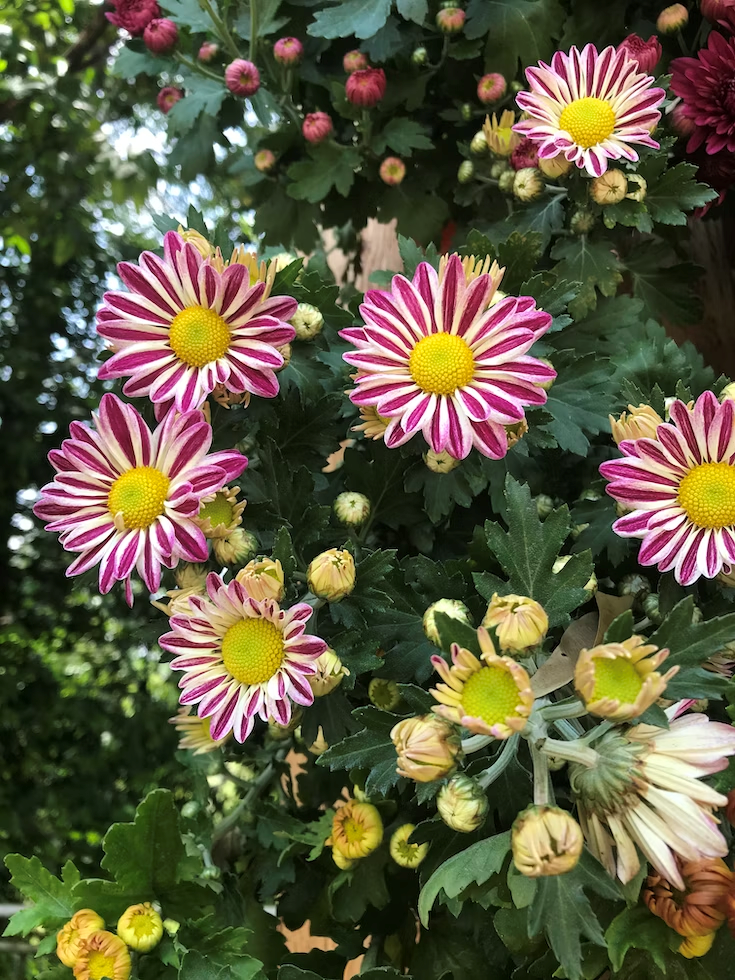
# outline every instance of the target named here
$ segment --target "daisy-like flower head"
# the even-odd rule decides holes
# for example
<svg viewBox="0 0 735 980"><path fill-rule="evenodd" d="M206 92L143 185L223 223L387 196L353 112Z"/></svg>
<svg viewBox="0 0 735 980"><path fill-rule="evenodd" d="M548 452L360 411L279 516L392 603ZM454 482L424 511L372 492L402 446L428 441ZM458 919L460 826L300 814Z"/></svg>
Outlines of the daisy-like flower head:
<svg viewBox="0 0 735 980"><path fill-rule="evenodd" d="M623 642L602 644L591 649L583 649L580 653L575 670L574 682L590 713L618 721L629 720L638 716L662 696L668 682L680 669L676 665L662 675L656 670L668 655L669 651L646 643L641 636L633 636Z"/></svg>
<svg viewBox="0 0 735 980"><path fill-rule="evenodd" d="M609 482L606 492L630 511L612 525L620 536L643 539L637 560L643 565L655 565L662 571L673 570L677 581L686 587L702 576L713 578L723 570L728 573L735 562L735 403L726 399L721 405L712 392L706 391L698 399L692 409L677 400L670 406L670 422L658 426L655 439L643 438L622 441L619 446L624 458L603 463L599 470Z"/></svg>
<svg viewBox="0 0 735 980"><path fill-rule="evenodd" d="M82 941L79 954L73 968L74 977L79 980L129 980L132 965L128 948L123 940L109 931L100 930L89 935Z"/></svg>
<svg viewBox="0 0 735 980"><path fill-rule="evenodd" d="M210 259L204 259L195 246L173 231L165 234L163 259L150 252L143 252L137 265L125 262L118 264L118 273L130 292L108 292L98 316L97 330L116 353L98 369L100 379L128 377L123 390L130 396L147 396L156 404L173 402L180 413L198 408L218 383L235 392L248 392L270 398L279 393L274 371L283 364L283 357L276 349L294 338L294 328L286 322L296 310L296 301L285 295L264 300L266 286L261 281L250 287L248 267L232 261L220 274Z"/></svg>
<svg viewBox="0 0 735 980"><path fill-rule="evenodd" d="M189 615L173 616L170 620L171 631L160 638L160 647L176 655L170 667L185 672L178 685L183 689L179 701L184 705L198 704L199 718L211 718L210 736L218 742L231 730L238 741L243 743L253 729L256 715L287 726L291 718L292 702L310 706L315 698L306 678L316 672L315 660L326 650L327 644L319 638L305 633L306 624L314 610L303 602L282 611L273 599L256 600L249 595L244 584L236 579L224 584L220 576L212 572L207 579L208 597L191 596Z"/></svg>
<svg viewBox="0 0 735 980"><path fill-rule="evenodd" d="M683 99L682 113L694 126L687 144L687 152L691 153L703 146L707 154L712 155L724 150L730 158L735 149L735 101L732 94L735 81L735 38L726 36L714 29L709 34L706 45L697 52L696 58L686 57L676 58L671 64L672 77L671 86L672 92Z"/></svg>
<svg viewBox="0 0 735 980"><path fill-rule="evenodd" d="M480 659L456 643L451 646L452 667L448 665L441 656L432 656L431 661L443 681L431 693L439 704L434 710L451 722L462 725L470 731L504 740L525 728L534 700L529 676L522 666L509 657L499 657L486 630L482 627L477 631L482 653Z"/></svg>
<svg viewBox="0 0 735 980"><path fill-rule="evenodd" d="M657 874L650 876L645 880L642 891L642 899L652 913L665 921L667 925L681 935L686 937L707 935L717 930L723 923L726 917L724 902L733 881L733 874L720 857L687 862L679 862L681 873L685 888L679 891L668 880Z"/></svg>
<svg viewBox="0 0 735 980"><path fill-rule="evenodd" d="M215 751L225 744L231 736L231 731L219 740L214 740L210 733L211 721L207 718L201 719L196 713L190 714L188 707L180 707L176 716L168 719L169 723L173 724L181 737L178 744L178 749L182 751L189 750L195 755L207 754Z"/></svg>
<svg viewBox="0 0 735 980"><path fill-rule="evenodd" d="M712 810L725 805L728 799L703 782L703 778L727 767L727 757L735 753L735 727L711 721L700 713L677 717L686 701L665 709L671 723L669 729L640 724L623 733L620 728L606 733L594 745L598 758L592 767L576 763L569 766L569 777L588 847L610 873L625 883L632 879L640 869L639 849L659 875L667 879L679 891L685 888L678 859L689 861L726 856L728 848Z"/></svg>
<svg viewBox="0 0 735 980"><path fill-rule="evenodd" d="M380 415L374 405L361 405L359 411L361 423L351 428L351 431L357 432L362 431L365 437L374 440L382 440L386 430L391 420Z"/></svg>
<svg viewBox="0 0 735 980"><path fill-rule="evenodd" d="M82 942L87 936L104 929L105 921L92 909L82 909L75 913L57 934L57 944L56 951L59 959L66 967L73 967L79 955Z"/></svg>
<svg viewBox="0 0 735 980"><path fill-rule="evenodd" d="M486 117L483 129L488 145L494 154L501 157L508 157L521 141L521 137L513 130L516 119L515 113L511 110L505 109L499 119L494 112L492 118Z"/></svg>
<svg viewBox="0 0 735 980"><path fill-rule="evenodd" d="M635 163L639 158L632 143L657 149L660 145L651 138L651 131L662 115L657 109L665 97L665 90L653 87L654 78L640 72L637 65L624 50L607 47L599 53L593 44L588 44L580 51L573 45L569 53L555 52L550 66L543 62L525 71L531 91L517 94L517 103L529 116L515 125L514 130L540 143L539 154L542 159L554 157L560 153L593 176L599 176L607 170L609 160L625 159Z"/></svg>
<svg viewBox="0 0 735 980"><path fill-rule="evenodd" d="M364 858L381 844L383 837L383 824L378 809L369 803L352 799L337 808L333 818L331 840L333 850L340 853L342 857L352 860Z"/></svg>
<svg viewBox="0 0 735 980"><path fill-rule="evenodd" d="M227 538L242 522L242 514L246 505L246 500L238 501L239 487L225 487L203 500L196 520L207 538Z"/></svg>
<svg viewBox="0 0 735 980"><path fill-rule="evenodd" d="M133 604L129 578L135 568L152 593L160 587L161 565L173 569L180 559L191 562L207 561L207 541L195 521L202 499L219 489L241 473L248 460L235 450L208 454L213 433L200 412L170 413L152 433L136 409L108 392L102 398L98 412L93 414L94 429L77 421L70 424L70 438L48 456L57 473L53 482L44 486L33 513L47 523L47 530L60 532L60 542L67 551L80 553L67 570L67 576L80 574L99 564L99 585L101 593L108 593L115 581L125 581L128 603Z"/></svg>
<svg viewBox="0 0 735 980"><path fill-rule="evenodd" d="M393 279L390 291L368 290L360 310L366 326L343 329L340 335L358 348L343 355L346 361L357 368L356 387L349 396L357 406L373 405L381 416L391 419L383 437L389 449L401 445L420 431L434 452L447 451L456 458L465 458L475 446L483 455L497 459L507 454L508 442L505 427L523 420L525 406L545 404L546 392L539 386L555 377L555 371L526 352L550 326L552 317L536 308L532 297L507 298L487 309L496 286L489 274L481 274L468 285L459 257L451 256L441 279L429 263L419 263L412 282L397 274Z"/></svg>

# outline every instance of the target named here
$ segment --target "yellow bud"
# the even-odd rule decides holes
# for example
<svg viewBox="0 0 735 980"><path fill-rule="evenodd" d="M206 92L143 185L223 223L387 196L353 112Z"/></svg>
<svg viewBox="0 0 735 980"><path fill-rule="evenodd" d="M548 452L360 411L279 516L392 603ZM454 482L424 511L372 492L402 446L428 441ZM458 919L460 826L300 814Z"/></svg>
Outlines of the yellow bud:
<svg viewBox="0 0 735 980"><path fill-rule="evenodd" d="M271 738L275 741L281 741L290 737L298 729L302 719L303 711L300 707L294 709L290 722L286 725L281 725L271 718L268 719L268 732ZM326 744L325 747L322 751L326 751Z"/></svg>
<svg viewBox="0 0 735 980"><path fill-rule="evenodd" d="M163 920L163 927L169 936L174 936L179 931L180 927L180 922L170 918L168 918Z"/></svg>
<svg viewBox="0 0 735 980"><path fill-rule="evenodd" d="M701 936L690 936L684 939L678 948L678 952L686 958L697 958L705 955L711 949L717 932L713 931Z"/></svg>
<svg viewBox="0 0 735 980"><path fill-rule="evenodd" d="M399 827L391 836L389 847L391 857L399 866L407 868L416 868L424 860L429 848L429 842L420 844L407 842L415 829L415 824L408 823Z"/></svg>
<svg viewBox="0 0 735 980"><path fill-rule="evenodd" d="M283 356L283 363L278 367L274 368L275 374L286 369L290 363L292 355L292 346L289 342L284 345L275 349Z"/></svg>
<svg viewBox="0 0 735 980"><path fill-rule="evenodd" d="M542 606L534 600L523 596L512 595L500 596L496 593L492 598L482 622L483 627L495 629L501 650L513 653L521 652L542 642L548 630L548 617Z"/></svg>
<svg viewBox="0 0 735 980"><path fill-rule="evenodd" d="M184 229L180 224L178 227L178 234L182 237L184 241L192 244L202 257L206 259L214 254L214 246L200 233L192 229Z"/></svg>
<svg viewBox="0 0 735 980"><path fill-rule="evenodd" d="M538 163L538 167L545 176L551 179L557 179L564 176L569 173L573 166L573 163L567 160L563 153L559 153L557 156L550 158L539 158Z"/></svg>
<svg viewBox="0 0 735 980"><path fill-rule="evenodd" d="M623 412L618 419L609 416L613 439L618 446L622 441L643 438L655 439L658 426L664 423L664 419L650 406L642 404L638 406L628 405L628 412Z"/></svg>
<svg viewBox="0 0 735 980"><path fill-rule="evenodd" d="M567 811L555 806L530 806L518 815L512 827L512 850L514 865L526 877L554 876L568 872L578 864L584 843L582 831L579 825Z"/></svg>
<svg viewBox="0 0 735 980"><path fill-rule="evenodd" d="M59 959L66 967L73 967L78 957L82 940L93 933L104 929L105 923L101 916L91 909L82 909L74 914L71 919L57 934L57 946L56 951Z"/></svg>
<svg viewBox="0 0 735 980"><path fill-rule="evenodd" d="M127 946L121 938L108 931L100 930L90 934L81 941L79 953L73 969L76 980L97 980L102 977L111 980L126 980L130 977L132 964Z"/></svg>
<svg viewBox="0 0 735 980"><path fill-rule="evenodd" d="M117 922L117 934L129 947L140 952L147 952L154 948L162 938L163 932L163 925L161 917L149 902L128 907Z"/></svg>
<svg viewBox="0 0 735 980"><path fill-rule="evenodd" d="M215 557L222 564L228 566L241 563L255 554L258 549L258 541L252 533L241 528L237 528L224 539L214 539L212 543Z"/></svg>
<svg viewBox="0 0 735 980"><path fill-rule="evenodd" d="M332 848L332 857L335 864L340 870L351 870L357 863L357 859L351 859L344 856L341 851L335 848Z"/></svg>
<svg viewBox="0 0 735 980"><path fill-rule="evenodd" d="M460 465L462 461L450 455L446 450L438 453L430 449L423 457L425 464L432 472L441 474L450 472Z"/></svg>
<svg viewBox="0 0 735 980"><path fill-rule="evenodd" d="M296 256L288 252L281 252L269 260L269 270L271 266L275 267L276 272L280 272L293 262L296 261Z"/></svg>
<svg viewBox="0 0 735 980"><path fill-rule="evenodd" d="M665 34L670 34L675 33L687 24L689 19L689 14L687 9L682 3L676 3L661 10L656 22L656 27L659 32Z"/></svg>
<svg viewBox="0 0 735 980"><path fill-rule="evenodd" d="M315 697L320 697L330 693L340 685L344 676L348 676L350 672L343 665L341 660L331 648L327 648L317 659L314 663L317 669L317 673L306 677Z"/></svg>
<svg viewBox="0 0 735 980"><path fill-rule="evenodd" d="M621 170L616 168L610 168L605 173L591 181L589 187L591 197L598 205L612 205L620 203L625 198L628 188L628 180L625 173Z"/></svg>
<svg viewBox="0 0 735 980"><path fill-rule="evenodd" d="M469 833L479 828L484 823L488 808L487 795L477 782L462 773L453 777L439 792L436 798L438 812L445 824L455 831Z"/></svg>
<svg viewBox="0 0 735 980"><path fill-rule="evenodd" d="M324 324L324 320L320 311L312 305L307 303L300 303L297 307L296 311L290 321L296 332L296 339L304 341L312 339L320 333Z"/></svg>
<svg viewBox="0 0 735 980"><path fill-rule="evenodd" d="M512 188L513 195L519 200L523 202L529 202L538 199L544 192L544 183L540 171L535 167L526 167L516 172Z"/></svg>
<svg viewBox="0 0 735 980"><path fill-rule="evenodd" d="M466 605L459 600L451 599L440 599L430 605L424 614L422 620L424 632L429 640L436 645L440 647L440 640L435 616L440 613L466 624L471 625L470 613Z"/></svg>
<svg viewBox="0 0 735 980"><path fill-rule="evenodd" d="M354 590L356 575L354 558L348 550L331 549L316 556L311 562L307 570L307 583L310 590L313 594L330 602L339 602Z"/></svg>
<svg viewBox="0 0 735 980"><path fill-rule="evenodd" d="M379 812L373 804L352 799L337 809L333 818L331 839L333 850L340 852L342 856L352 860L365 857L373 851L381 844L383 837L383 825Z"/></svg>
<svg viewBox="0 0 735 980"><path fill-rule="evenodd" d="M391 738L395 746L398 758L397 773L416 782L429 782L446 776L455 768L461 748L461 740L455 727L437 716L429 715L407 718L397 723L391 731Z"/></svg>
<svg viewBox="0 0 735 980"><path fill-rule="evenodd" d="M242 584L250 596L259 601L270 599L280 602L285 592L285 579L283 569L279 560L275 560L265 557L261 557L252 560L235 575L236 580Z"/></svg>

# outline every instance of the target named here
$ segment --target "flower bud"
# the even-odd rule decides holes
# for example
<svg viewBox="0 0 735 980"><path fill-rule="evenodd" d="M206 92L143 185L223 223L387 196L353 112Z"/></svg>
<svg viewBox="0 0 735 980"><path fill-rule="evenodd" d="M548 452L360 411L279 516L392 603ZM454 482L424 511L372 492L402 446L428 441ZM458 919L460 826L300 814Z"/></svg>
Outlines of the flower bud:
<svg viewBox="0 0 735 980"><path fill-rule="evenodd" d="M206 565L183 562L178 565L174 571L175 582L180 590L204 591L206 587L206 582L208 570Z"/></svg>
<svg viewBox="0 0 735 980"><path fill-rule="evenodd" d="M544 520L554 511L554 502L552 497L541 493L536 499L537 512L540 520Z"/></svg>
<svg viewBox="0 0 735 980"><path fill-rule="evenodd" d="M643 613L655 624L660 624L663 618L660 611L659 602L660 602L658 594L652 593L643 600Z"/></svg>
<svg viewBox="0 0 735 980"><path fill-rule="evenodd" d="M471 626L470 612L466 605L459 600L451 599L440 599L430 605L424 613L422 621L424 631L428 639L437 646L441 645L435 616L440 613Z"/></svg>
<svg viewBox="0 0 735 980"><path fill-rule="evenodd" d="M258 541L252 533L241 528L237 528L224 539L216 539L212 542L214 554L218 562L224 565L240 564L253 556L258 550Z"/></svg>
<svg viewBox="0 0 735 980"><path fill-rule="evenodd" d="M605 173L591 181L589 186L591 198L599 205L613 205L621 202L627 194L628 184L626 175L622 170L615 168L610 168Z"/></svg>
<svg viewBox="0 0 735 980"><path fill-rule="evenodd" d="M464 184L470 182L474 176L474 164L469 160L465 160L459 166L457 174L457 179L460 184Z"/></svg>
<svg viewBox="0 0 735 980"><path fill-rule="evenodd" d="M525 417L520 421L513 424L504 426L506 432L508 449L510 449L514 446L526 435L529 430L528 422Z"/></svg>
<svg viewBox="0 0 735 980"><path fill-rule="evenodd" d="M346 82L346 96L349 102L360 107L369 108L373 107L379 103L385 95L386 87L386 77L383 68L366 68L352 72Z"/></svg>
<svg viewBox="0 0 735 980"><path fill-rule="evenodd" d="M462 461L452 456L445 450L438 453L433 450L429 450L423 455L423 459L426 465L432 472L441 474L450 472L460 465Z"/></svg>
<svg viewBox="0 0 735 980"><path fill-rule="evenodd" d="M492 598L482 622L484 628L494 628L502 651L513 653L520 653L541 643L547 633L549 624L548 617L542 606L534 600L523 596L511 595L499 596L496 592Z"/></svg>
<svg viewBox="0 0 735 980"><path fill-rule="evenodd" d="M283 356L283 363L278 367L274 368L274 373L278 373L286 369L290 363L292 355L292 345L289 343L275 349Z"/></svg>
<svg viewBox="0 0 735 980"><path fill-rule="evenodd" d="M336 602L340 601L352 592L355 586L356 572L354 558L348 550L329 549L315 557L308 566L307 573L307 583L310 590L313 594L330 602Z"/></svg>
<svg viewBox="0 0 735 980"><path fill-rule="evenodd" d="M420 67L428 63L429 58L427 49L424 47L418 47L412 52L411 59L413 64Z"/></svg>
<svg viewBox="0 0 735 980"><path fill-rule="evenodd" d="M254 154L254 166L258 171L266 173L272 170L276 162L275 154L270 149L263 149Z"/></svg>
<svg viewBox="0 0 735 980"><path fill-rule="evenodd" d="M687 8L682 3L677 3L663 9L658 16L656 23L657 32L664 34L670 34L675 33L688 24L689 16Z"/></svg>
<svg viewBox="0 0 735 980"><path fill-rule="evenodd" d="M519 171L526 168L538 168L538 144L525 136L512 151L509 159L512 170Z"/></svg>
<svg viewBox="0 0 735 980"><path fill-rule="evenodd" d="M713 931L701 936L690 936L683 939L677 950L679 954L689 959L703 956L710 951L717 933Z"/></svg>
<svg viewBox="0 0 735 980"><path fill-rule="evenodd" d="M488 807L488 800L485 792L475 780L463 774L459 774L452 777L448 783L438 792L436 799L438 812L443 822L453 830L464 833L470 833L482 826L486 818Z"/></svg>
<svg viewBox="0 0 735 980"><path fill-rule="evenodd" d="M686 138L690 137L696 130L696 123L690 116L685 103L681 102L674 107L669 117L673 130L680 136Z"/></svg>
<svg viewBox="0 0 735 980"><path fill-rule="evenodd" d="M288 67L296 65L302 60L303 54L303 46L300 40L294 37L285 37L277 40L274 45L273 50L274 58L278 63Z"/></svg>
<svg viewBox="0 0 735 980"><path fill-rule="evenodd" d="M573 214L570 221L570 229L573 234L578 235L584 235L589 233L594 228L595 222L595 216L592 212L585 208L579 208Z"/></svg>
<svg viewBox="0 0 735 980"><path fill-rule="evenodd" d="M640 72L647 74L653 72L662 55L662 47L657 37L653 34L647 42L635 34L629 34L618 47L618 51L624 51L630 60L636 63Z"/></svg>
<svg viewBox="0 0 735 980"><path fill-rule="evenodd" d="M252 560L235 575L236 580L242 584L249 596L258 601L270 599L280 602L285 593L285 579L283 569L280 561L265 557L260 557Z"/></svg>
<svg viewBox="0 0 735 980"><path fill-rule="evenodd" d="M180 927L180 923L172 918L168 918L163 920L163 926L168 935L173 936L179 931Z"/></svg>
<svg viewBox="0 0 735 980"><path fill-rule="evenodd" d="M627 198L637 202L641 202L645 199L647 191L647 181L640 175L635 173L631 173L627 175L629 191L626 195ZM631 183L637 189L630 191Z"/></svg>
<svg viewBox="0 0 735 980"><path fill-rule="evenodd" d="M406 868L416 868L424 860L429 848L429 842L419 844L407 842L416 827L416 824L407 823L395 830L391 837L389 847L390 855L399 866Z"/></svg>
<svg viewBox="0 0 735 980"><path fill-rule="evenodd" d="M498 73L491 73L483 75L478 82L477 89L477 96L480 102L487 105L492 104L503 98L507 90L507 85L505 77Z"/></svg>
<svg viewBox="0 0 735 980"><path fill-rule="evenodd" d="M64 966L74 967L80 951L80 945L83 940L97 931L104 930L105 922L93 909L82 909L74 914L57 934L57 956Z"/></svg>
<svg viewBox="0 0 735 980"><path fill-rule="evenodd" d="M628 412L623 412L618 419L609 416L612 436L617 446L625 440L634 440L642 438L655 439L658 427L664 423L664 419L650 406L642 404L638 406L628 405Z"/></svg>
<svg viewBox="0 0 735 980"><path fill-rule="evenodd" d="M511 194L514 192L515 183L517 172L512 169L508 169L499 176L498 180L499 190L504 193Z"/></svg>
<svg viewBox="0 0 735 980"><path fill-rule="evenodd" d="M368 60L366 55L362 52L355 49L346 53L343 58L343 68L346 73L351 74L357 71L368 69Z"/></svg>
<svg viewBox="0 0 735 980"><path fill-rule="evenodd" d="M172 50L176 45L178 38L178 28L174 22L165 18L152 19L145 28L143 34L143 40L146 47L154 54L163 54Z"/></svg>
<svg viewBox="0 0 735 980"><path fill-rule="evenodd" d="M372 678L368 687L368 695L371 703L382 710L391 712L397 708L401 701L401 696L400 691L396 682L392 680L375 677Z"/></svg>
<svg viewBox="0 0 735 980"><path fill-rule="evenodd" d="M99 930L90 934L80 942L79 954L74 965L74 975L77 980L93 980L98 976L105 976L113 980L130 980L132 965L129 950L122 938L106 930Z"/></svg>
<svg viewBox="0 0 735 980"><path fill-rule="evenodd" d="M184 95L183 89L172 86L166 86L159 91L156 100L157 105L160 111L167 115L173 107Z"/></svg>
<svg viewBox="0 0 735 980"><path fill-rule="evenodd" d="M339 851L343 857L354 860L365 857L376 849L381 844L383 837L383 824L379 812L372 804L352 799L336 810L333 818L331 839L333 850Z"/></svg>
<svg viewBox="0 0 735 980"><path fill-rule="evenodd" d="M405 176L406 170L404 162L398 158L390 156L384 159L381 164L379 170L379 176L384 183L390 186L395 186L401 184Z"/></svg>
<svg viewBox="0 0 735 980"><path fill-rule="evenodd" d="M428 715L407 718L397 723L391 731L391 738L395 746L398 758L397 773L416 782L430 782L444 777L454 770L461 747L461 741L455 727L432 713Z"/></svg>
<svg viewBox="0 0 735 980"><path fill-rule="evenodd" d="M584 839L580 826L568 812L556 806L530 806L516 817L512 827L511 847L515 866L524 876L533 878L563 874L573 869L578 862L584 845Z"/></svg>
<svg viewBox="0 0 735 980"><path fill-rule="evenodd" d="M720 394L719 398L722 403L726 400L730 400L735 401L735 383L730 383L724 387Z"/></svg>
<svg viewBox="0 0 735 980"><path fill-rule="evenodd" d="M557 179L566 175L572 170L573 163L567 160L562 152L551 158L539 158L537 166L545 176L551 179Z"/></svg>
<svg viewBox="0 0 735 980"><path fill-rule="evenodd" d="M472 105L468 103L463 103L460 108L460 115L463 120L469 122L473 118L474 112Z"/></svg>
<svg viewBox="0 0 735 980"><path fill-rule="evenodd" d="M457 34L462 31L466 18L466 14L461 8L452 6L442 8L437 14L435 20L436 25L442 33L449 35Z"/></svg>
<svg viewBox="0 0 735 980"><path fill-rule="evenodd" d="M204 235L193 229L186 229L179 225L177 230L182 239L186 242L193 245L203 258L208 258L214 254L214 247Z"/></svg>
<svg viewBox="0 0 735 980"><path fill-rule="evenodd" d="M369 499L363 494L350 491L339 493L334 502L333 509L339 522L347 526L357 527L363 524L370 514L371 508Z"/></svg>
<svg viewBox="0 0 735 980"><path fill-rule="evenodd" d="M205 42L199 47L198 58L199 60L206 63L212 60L217 54L219 50L218 44L211 42Z"/></svg>
<svg viewBox="0 0 735 980"><path fill-rule="evenodd" d="M332 857L335 865L341 870L351 870L357 863L357 859L351 859L346 857L336 848L332 848Z"/></svg>
<svg viewBox="0 0 735 980"><path fill-rule="evenodd" d="M275 741L283 741L291 737L297 730L301 723L303 715L303 711L301 707L295 707L290 720L286 725L281 725L272 718L268 718L268 733L271 739ZM323 735L321 727L318 730L318 739L320 734ZM322 751L326 751L326 742L325 747Z"/></svg>
<svg viewBox="0 0 735 980"><path fill-rule="evenodd" d="M225 71L225 83L228 89L234 94L247 97L256 93L260 86L260 74L258 68L250 61L243 59L237 59L228 65Z"/></svg>
<svg viewBox="0 0 735 980"><path fill-rule="evenodd" d="M331 117L326 112L316 112L307 114L302 125L302 133L307 142L314 144L320 143L327 139L333 132L333 125Z"/></svg>
<svg viewBox="0 0 735 980"><path fill-rule="evenodd" d="M475 156L482 157L487 156L490 149L484 133L481 129L473 137L470 143L470 153Z"/></svg>
<svg viewBox="0 0 735 980"><path fill-rule="evenodd" d="M312 305L307 303L299 303L295 312L290 321L296 333L295 339L305 341L311 340L321 332L324 324L324 319L319 309Z"/></svg>
<svg viewBox="0 0 735 980"><path fill-rule="evenodd" d="M350 672L344 666L334 650L328 648L313 662L317 672L313 675L308 675L307 680L315 698L327 695L341 684L344 676L348 676Z"/></svg>
<svg viewBox="0 0 735 980"><path fill-rule="evenodd" d="M128 907L117 922L117 934L129 947L143 953L148 952L156 946L163 936L163 925L161 917L149 902Z"/></svg>
<svg viewBox="0 0 735 980"><path fill-rule="evenodd" d="M499 180L502 174L507 173L509 166L507 159L500 159L492 163L491 167L490 174L493 179Z"/></svg>

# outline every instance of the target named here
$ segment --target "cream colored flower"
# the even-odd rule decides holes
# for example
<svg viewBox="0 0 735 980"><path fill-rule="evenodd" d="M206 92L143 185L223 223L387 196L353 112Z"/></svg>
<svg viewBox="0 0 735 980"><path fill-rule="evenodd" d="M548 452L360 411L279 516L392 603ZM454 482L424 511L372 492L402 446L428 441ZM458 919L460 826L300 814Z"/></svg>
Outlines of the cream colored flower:
<svg viewBox="0 0 735 980"><path fill-rule="evenodd" d="M462 773L452 777L447 784L442 787L436 797L437 809L442 821L453 830L462 833L470 833L482 826L487 815L488 801L486 793L476 781Z"/></svg>
<svg viewBox="0 0 735 980"><path fill-rule="evenodd" d="M254 555L258 549L258 542L254 535L238 526L227 538L215 538L212 543L213 551L216 558L223 565L228 566L239 564Z"/></svg>
<svg viewBox="0 0 735 980"><path fill-rule="evenodd" d="M349 676L350 672L344 665L333 649L329 648L314 662L317 672L307 678L309 684L315 697L325 696L338 687L342 682L344 676Z"/></svg>
<svg viewBox="0 0 735 980"><path fill-rule="evenodd" d="M613 439L618 446L623 440L633 440L641 438L648 438L655 439L658 426L664 423L664 419L650 406L642 404L636 407L628 404L628 413L623 412L617 420L612 415L609 418Z"/></svg>
<svg viewBox="0 0 735 980"><path fill-rule="evenodd" d="M363 432L365 437L374 440L382 440L386 429L390 421L390 418L385 418L378 413L374 405L359 406L359 412L361 420L360 424L352 427L350 431L357 432Z"/></svg>
<svg viewBox="0 0 735 980"><path fill-rule="evenodd" d="M394 726L390 734L396 749L398 760L397 771L400 775L418 782L429 782L446 776L455 768L461 749L461 742L456 728L437 716L431 714L403 719Z"/></svg>
<svg viewBox="0 0 735 980"><path fill-rule="evenodd" d="M555 806L537 806L533 805L521 812L513 823L511 844L514 864L521 874L530 877L554 876L568 872L576 866L583 850L584 840L580 826L567 811Z"/></svg>

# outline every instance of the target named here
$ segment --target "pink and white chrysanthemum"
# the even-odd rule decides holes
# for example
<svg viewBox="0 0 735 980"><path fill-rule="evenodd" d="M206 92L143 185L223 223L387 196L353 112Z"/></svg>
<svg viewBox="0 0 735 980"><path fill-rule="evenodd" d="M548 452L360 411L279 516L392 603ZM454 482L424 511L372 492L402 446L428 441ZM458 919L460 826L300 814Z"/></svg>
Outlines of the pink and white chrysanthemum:
<svg viewBox="0 0 735 980"><path fill-rule="evenodd" d="M497 285L490 274L482 274L467 283L460 259L452 255L439 277L430 264L420 263L411 282L401 275L394 277L389 291L369 290L360 309L365 326L342 329L340 335L358 348L343 355L346 361L357 368L356 387L349 396L357 406L374 406L381 417L390 420L384 434L387 447L400 446L420 431L434 452L446 451L458 460L467 457L474 446L485 456L496 459L506 455L508 444L505 427L523 421L525 405L542 405L547 397L541 385L556 377L552 367L526 354L534 342L551 326L551 316L536 308L532 297L507 297L489 306Z"/></svg>
<svg viewBox="0 0 735 980"><path fill-rule="evenodd" d="M692 410L679 400L670 407L671 422L658 425L655 439L643 438L622 441L618 446L625 457L603 463L599 470L609 482L607 493L631 511L613 524L613 529L621 536L643 539L638 560L642 565L656 565L660 571L673 570L678 583L688 586L702 576L713 579L720 571L730 572L735 560L735 404L727 398L721 405L712 392L706 391L698 398Z"/></svg>
<svg viewBox="0 0 735 980"><path fill-rule="evenodd" d="M277 349L294 339L295 330L287 321L296 310L296 300L286 296L263 298L267 286L260 281L251 286L247 267L234 263L220 272L176 232L165 234L163 259L150 252L142 252L138 265L122 261L117 271L130 292L107 292L97 318L97 330L116 353L99 368L99 379L130 377L123 389L128 396L148 396L155 404L173 402L179 412L199 408L216 385L225 385L229 391L275 397L279 388L275 373L285 361Z"/></svg>
<svg viewBox="0 0 735 980"><path fill-rule="evenodd" d="M290 722L293 702L302 705L312 705L314 696L307 678L317 672L316 661L328 646L321 638L303 632L314 610L307 603L299 603L283 611L274 599L256 600L249 595L245 584L235 579L226 584L219 575L212 573L207 578L207 597L193 596L189 598L190 614L170 617L172 631L159 638L162 648L176 655L170 666L185 673L178 684L182 690L180 701L183 705L197 704L200 718L211 718L211 739L220 740L231 730L237 741L244 742L254 727L256 715L284 726Z"/></svg>
<svg viewBox="0 0 735 980"><path fill-rule="evenodd" d="M631 143L658 149L659 145L650 135L662 115L657 109L666 96L664 90L653 86L654 78L638 71L638 64L621 48L607 47L599 53L593 44L588 44L580 51L573 45L569 53L555 52L550 66L544 62L525 71L531 91L517 94L517 103L529 117L514 125L514 130L540 143L539 157L546 160L563 153L566 159L597 178L607 170L609 160L625 159L634 163L640 158Z"/></svg>
<svg viewBox="0 0 735 980"><path fill-rule="evenodd" d="M135 568L152 593L160 587L161 566L174 568L180 559L196 563L208 559L207 539L195 522L203 499L239 475L247 464L247 458L235 450L208 454L213 433L200 411L182 414L172 413L152 432L135 408L110 393L103 395L98 412L93 414L94 428L76 421L70 424L70 438L48 456L58 475L43 488L33 513L47 523L46 530L60 532L60 542L67 551L80 553L67 570L67 577L80 574L99 564L99 591L108 593L115 581L125 581L127 601L132 604L130 577Z"/></svg>

